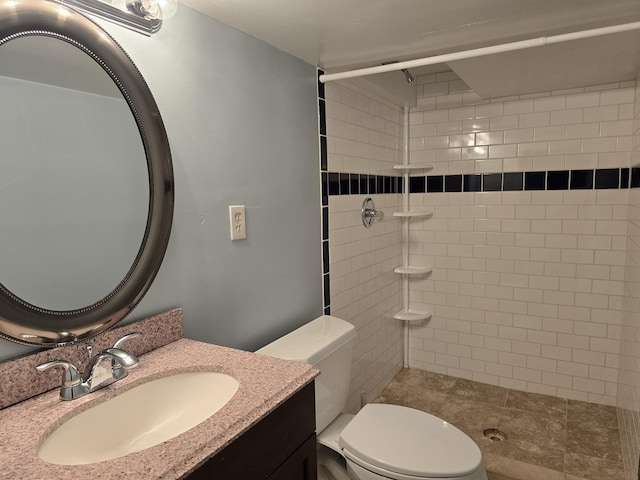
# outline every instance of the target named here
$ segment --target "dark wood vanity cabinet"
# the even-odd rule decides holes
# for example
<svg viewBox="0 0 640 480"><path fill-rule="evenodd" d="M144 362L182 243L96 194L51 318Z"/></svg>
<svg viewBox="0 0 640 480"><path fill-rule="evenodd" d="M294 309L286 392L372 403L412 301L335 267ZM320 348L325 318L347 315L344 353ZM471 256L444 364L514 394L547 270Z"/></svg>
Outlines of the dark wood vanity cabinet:
<svg viewBox="0 0 640 480"><path fill-rule="evenodd" d="M240 437L206 462L197 470L188 476L188 480L317 480L316 455L314 382L312 382L295 394Z"/></svg>

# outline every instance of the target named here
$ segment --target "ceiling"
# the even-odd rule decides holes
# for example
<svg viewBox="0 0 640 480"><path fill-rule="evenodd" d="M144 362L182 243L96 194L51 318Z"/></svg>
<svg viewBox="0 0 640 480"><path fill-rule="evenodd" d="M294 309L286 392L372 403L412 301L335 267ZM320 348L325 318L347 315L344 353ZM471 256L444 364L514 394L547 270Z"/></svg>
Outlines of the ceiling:
<svg viewBox="0 0 640 480"><path fill-rule="evenodd" d="M245 32L330 73L356 68L376 65L393 60L407 60L485 46L606 26L640 21L640 0L268 0L180 0L185 4L226 24ZM612 72L607 78L631 75L629 71L640 73L640 30L633 34L624 34L616 41L611 40L618 35L609 35L586 43L570 42L563 46L543 47L520 52L492 56L491 68L499 64L501 72L521 71L523 65L529 64L555 71L544 87L570 88L561 71L572 72L572 82L603 83L598 72L609 71L621 62L630 62L619 72ZM453 67L471 87L478 75L481 95L490 97L504 94L503 89L487 88L493 81L487 73L487 57L429 68L429 72ZM531 78L531 70L520 76L523 81ZM545 62L547 53L553 56L553 61ZM583 59L589 60L589 65L582 67ZM540 77L536 69L533 78Z"/></svg>

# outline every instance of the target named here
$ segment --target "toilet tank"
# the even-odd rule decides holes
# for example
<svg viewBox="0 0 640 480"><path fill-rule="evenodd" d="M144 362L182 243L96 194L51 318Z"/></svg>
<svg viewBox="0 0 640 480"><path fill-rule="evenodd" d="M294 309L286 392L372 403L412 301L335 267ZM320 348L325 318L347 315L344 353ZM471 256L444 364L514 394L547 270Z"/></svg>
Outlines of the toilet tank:
<svg viewBox="0 0 640 480"><path fill-rule="evenodd" d="M315 379L316 415L316 431L319 433L345 409L349 390L354 339L356 335L354 326L336 317L324 315L280 338L260 349L256 353L293 361L297 361L311 364L320 370L321 374Z"/></svg>

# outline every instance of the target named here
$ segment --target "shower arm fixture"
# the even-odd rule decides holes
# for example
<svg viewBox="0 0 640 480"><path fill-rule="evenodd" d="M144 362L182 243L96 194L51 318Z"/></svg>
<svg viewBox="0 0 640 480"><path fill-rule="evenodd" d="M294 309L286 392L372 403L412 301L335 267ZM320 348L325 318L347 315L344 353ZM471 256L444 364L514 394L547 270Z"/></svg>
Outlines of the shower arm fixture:
<svg viewBox="0 0 640 480"><path fill-rule="evenodd" d="M640 29L640 22L635 22L611 26L546 37L542 37L457 52L400 62L395 61L387 62L377 66L330 74L323 74L318 78L321 83L388 72L444 63L471 58L512 51L581 39Z"/></svg>
<svg viewBox="0 0 640 480"><path fill-rule="evenodd" d="M412 83L415 79L415 77L411 74L407 68L401 68L400 70L404 75L408 84ZM392 61L382 62L381 66L396 64L398 63L397 59Z"/></svg>
<svg viewBox="0 0 640 480"><path fill-rule="evenodd" d="M415 79L415 77L410 73L408 69L404 68L405 69L401 69L401 71L404 75L408 84L412 83Z"/></svg>
<svg viewBox="0 0 640 480"><path fill-rule="evenodd" d="M61 3L84 13L90 14L147 36L150 36L160 30L163 21L174 15L177 9L177 0L127 0L125 10L100 0L57 0Z"/></svg>

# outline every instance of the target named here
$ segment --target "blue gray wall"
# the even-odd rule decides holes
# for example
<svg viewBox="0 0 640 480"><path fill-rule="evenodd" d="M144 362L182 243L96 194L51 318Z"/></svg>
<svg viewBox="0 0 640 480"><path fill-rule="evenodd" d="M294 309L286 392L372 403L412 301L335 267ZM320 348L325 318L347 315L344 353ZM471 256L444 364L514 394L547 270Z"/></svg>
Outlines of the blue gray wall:
<svg viewBox="0 0 640 480"><path fill-rule="evenodd" d="M129 318L136 319L174 307L184 307L186 337L249 350L253 350L322 313L318 160L318 137L315 68L258 40L181 5L178 15L165 23L161 31L150 39L104 22L100 24L124 47L145 77L163 115L173 155L176 190L176 206L173 231L168 251L157 279L145 298ZM228 205L246 204L248 239L234 242L229 240ZM4 341L0 342L0 359L12 357L31 350Z"/></svg>

